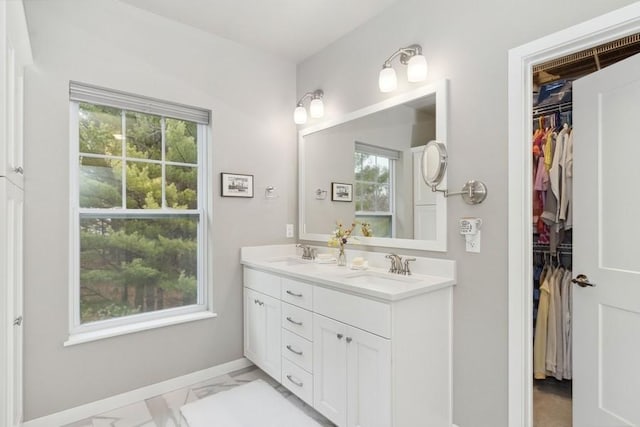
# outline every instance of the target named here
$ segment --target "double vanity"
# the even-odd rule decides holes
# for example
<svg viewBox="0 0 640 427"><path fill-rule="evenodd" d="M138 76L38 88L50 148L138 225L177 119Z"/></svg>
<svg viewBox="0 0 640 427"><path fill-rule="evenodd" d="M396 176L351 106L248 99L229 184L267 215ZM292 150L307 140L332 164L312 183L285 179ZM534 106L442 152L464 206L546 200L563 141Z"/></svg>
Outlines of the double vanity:
<svg viewBox="0 0 640 427"><path fill-rule="evenodd" d="M245 356L299 397L340 427L438 427L451 426L452 287L455 283L455 261L419 257L411 266L413 275L389 274L389 261L383 253L348 251L348 257L366 257L369 268L361 270L301 258L293 244L242 248L244 294L244 348Z"/></svg>

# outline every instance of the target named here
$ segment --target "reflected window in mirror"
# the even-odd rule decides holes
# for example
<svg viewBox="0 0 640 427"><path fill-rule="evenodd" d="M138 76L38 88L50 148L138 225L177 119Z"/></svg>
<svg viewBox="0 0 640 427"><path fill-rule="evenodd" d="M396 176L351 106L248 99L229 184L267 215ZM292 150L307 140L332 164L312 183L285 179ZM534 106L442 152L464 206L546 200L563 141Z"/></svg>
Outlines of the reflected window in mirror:
<svg viewBox="0 0 640 427"><path fill-rule="evenodd" d="M367 224L372 237L395 237L395 181L396 162L400 157L400 153L394 150L356 142L354 155L355 167L355 216L357 221L362 224Z"/></svg>

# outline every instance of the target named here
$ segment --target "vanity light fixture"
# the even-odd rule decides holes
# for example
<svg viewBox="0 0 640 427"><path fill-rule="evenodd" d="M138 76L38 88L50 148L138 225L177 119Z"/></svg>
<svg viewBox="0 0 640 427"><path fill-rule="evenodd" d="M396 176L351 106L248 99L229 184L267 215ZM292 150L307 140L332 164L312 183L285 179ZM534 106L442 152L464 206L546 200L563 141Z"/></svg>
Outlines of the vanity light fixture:
<svg viewBox="0 0 640 427"><path fill-rule="evenodd" d="M407 80L412 83L424 81L427 77L428 67L426 59L422 54L422 49L420 45L415 44L399 49L390 56L384 63L379 75L379 87L380 91L385 93L393 91L397 88L397 80L396 73L390 62L395 58L400 56L400 62L407 66Z"/></svg>
<svg viewBox="0 0 640 427"><path fill-rule="evenodd" d="M297 124L304 124L307 119L307 112L302 102L307 98L311 98L309 106L309 112L312 118L321 118L324 114L324 105L322 100L324 93L321 89L319 89L312 92L307 92L300 98L294 111L294 122Z"/></svg>

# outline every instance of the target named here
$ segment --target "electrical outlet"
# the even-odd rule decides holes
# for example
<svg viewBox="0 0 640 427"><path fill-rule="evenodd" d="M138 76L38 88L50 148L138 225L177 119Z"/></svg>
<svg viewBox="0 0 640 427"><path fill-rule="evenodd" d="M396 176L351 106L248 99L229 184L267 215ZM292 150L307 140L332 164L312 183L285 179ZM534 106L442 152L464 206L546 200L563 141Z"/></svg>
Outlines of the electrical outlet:
<svg viewBox="0 0 640 427"><path fill-rule="evenodd" d="M469 252L476 253L480 253L481 231L478 230L476 234L469 234L465 235L466 245L466 251Z"/></svg>
<svg viewBox="0 0 640 427"><path fill-rule="evenodd" d="M289 238L293 238L294 236L294 224L286 224L286 237Z"/></svg>

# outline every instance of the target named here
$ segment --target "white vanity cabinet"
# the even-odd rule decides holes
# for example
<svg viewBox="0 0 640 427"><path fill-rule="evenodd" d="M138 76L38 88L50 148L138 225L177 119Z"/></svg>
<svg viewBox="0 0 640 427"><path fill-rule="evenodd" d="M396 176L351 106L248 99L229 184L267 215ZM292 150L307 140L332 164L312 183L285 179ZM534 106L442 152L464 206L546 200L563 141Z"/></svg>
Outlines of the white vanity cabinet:
<svg viewBox="0 0 640 427"><path fill-rule="evenodd" d="M267 372L339 427L451 427L451 383L452 281L443 279L441 285L425 284L421 291L400 298L390 294L388 299L367 294L365 289L359 290L330 286L329 274L290 275L270 266L263 271L255 264L244 268L245 298L245 356L265 370L265 356L256 350L265 339L279 343L279 352L270 354L271 372ZM274 337L275 321L262 321L256 316L254 299L263 295L276 299L272 304L281 304L281 337ZM272 371L276 368L275 359L281 357L280 376ZM326 267L338 269L331 274L350 273L342 267Z"/></svg>

